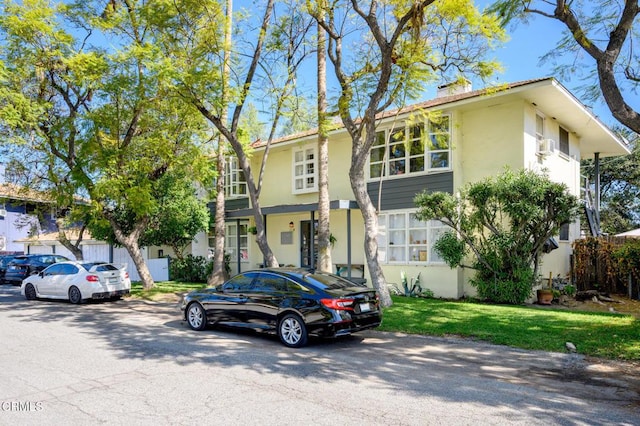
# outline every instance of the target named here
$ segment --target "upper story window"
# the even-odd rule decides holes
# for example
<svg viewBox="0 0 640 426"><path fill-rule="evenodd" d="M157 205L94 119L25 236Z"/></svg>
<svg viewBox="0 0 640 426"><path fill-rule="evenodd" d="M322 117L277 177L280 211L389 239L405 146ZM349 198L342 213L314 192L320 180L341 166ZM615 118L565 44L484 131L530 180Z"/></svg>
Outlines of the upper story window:
<svg viewBox="0 0 640 426"><path fill-rule="evenodd" d="M242 197L247 197L247 184L243 170L240 168L238 160L236 157L229 157L226 162L225 185L225 195L227 198Z"/></svg>
<svg viewBox="0 0 640 426"><path fill-rule="evenodd" d="M397 129L377 132L375 141L370 153L369 162L369 178L375 178L427 172L441 170L450 168L451 154L451 119L449 115L443 115L439 117L431 119L426 123L417 124Z"/></svg>
<svg viewBox="0 0 640 426"><path fill-rule="evenodd" d="M569 156L569 132L565 129L561 127L559 127L559 151L567 156Z"/></svg>
<svg viewBox="0 0 640 426"><path fill-rule="evenodd" d="M545 137L545 120L544 116L539 113L536 113L536 138L538 142L542 141Z"/></svg>
<svg viewBox="0 0 640 426"><path fill-rule="evenodd" d="M316 145L308 145L302 147L293 149L293 193L300 193L315 192L318 190L317 177L317 160Z"/></svg>

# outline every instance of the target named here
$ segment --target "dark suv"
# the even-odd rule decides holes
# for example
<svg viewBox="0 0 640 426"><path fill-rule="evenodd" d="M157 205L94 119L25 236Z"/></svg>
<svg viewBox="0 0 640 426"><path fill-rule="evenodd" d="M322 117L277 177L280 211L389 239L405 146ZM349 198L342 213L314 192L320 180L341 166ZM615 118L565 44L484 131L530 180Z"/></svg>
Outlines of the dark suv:
<svg viewBox="0 0 640 426"><path fill-rule="evenodd" d="M41 271L52 264L69 260L69 259L63 256L50 254L30 254L16 256L8 265L5 273L4 280L14 285L21 285L23 279L27 278L30 275Z"/></svg>
<svg viewBox="0 0 640 426"><path fill-rule="evenodd" d="M0 284L4 284L5 283L4 276L9 262L15 258L17 256L14 254L12 255L0 255Z"/></svg>

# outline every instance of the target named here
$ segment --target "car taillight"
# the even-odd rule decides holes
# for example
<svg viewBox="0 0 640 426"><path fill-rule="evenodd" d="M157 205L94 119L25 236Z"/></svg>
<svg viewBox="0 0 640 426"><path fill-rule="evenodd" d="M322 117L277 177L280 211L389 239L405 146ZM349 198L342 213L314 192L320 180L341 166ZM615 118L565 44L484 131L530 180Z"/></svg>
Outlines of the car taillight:
<svg viewBox="0 0 640 426"><path fill-rule="evenodd" d="M87 281L92 282L99 282L99 277L95 275L87 275L86 278Z"/></svg>
<svg viewBox="0 0 640 426"><path fill-rule="evenodd" d="M130 278L128 272L125 272L124 274L124 278L126 279Z"/></svg>
<svg viewBox="0 0 640 426"><path fill-rule="evenodd" d="M353 310L354 299L320 299L321 303L325 306L331 309L338 310Z"/></svg>

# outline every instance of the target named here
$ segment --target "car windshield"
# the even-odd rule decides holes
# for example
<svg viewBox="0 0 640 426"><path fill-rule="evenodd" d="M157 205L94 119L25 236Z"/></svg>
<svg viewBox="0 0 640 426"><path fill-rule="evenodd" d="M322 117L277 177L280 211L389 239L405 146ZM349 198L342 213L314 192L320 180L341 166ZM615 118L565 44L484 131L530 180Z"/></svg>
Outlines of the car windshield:
<svg viewBox="0 0 640 426"><path fill-rule="evenodd" d="M309 283L319 288L324 289L338 289L352 287L361 285L350 281L340 277L336 275L323 273L319 272L311 273L303 275L304 281Z"/></svg>

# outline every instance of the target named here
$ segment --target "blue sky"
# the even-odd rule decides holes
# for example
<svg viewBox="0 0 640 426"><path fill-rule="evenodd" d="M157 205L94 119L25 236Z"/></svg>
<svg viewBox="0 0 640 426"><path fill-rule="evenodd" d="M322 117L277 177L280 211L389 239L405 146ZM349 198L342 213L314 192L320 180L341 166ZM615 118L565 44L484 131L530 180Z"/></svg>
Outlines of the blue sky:
<svg viewBox="0 0 640 426"><path fill-rule="evenodd" d="M496 58L500 61L504 69L503 73L498 76L498 81L505 83L544 77L556 77L569 90L584 103L606 124L610 126L618 124L603 101L584 101L579 88L587 83L575 75L569 81L553 74L553 64L548 63L540 64L540 58L544 55L553 50L557 43L562 37L565 26L561 22L540 16L533 16L528 23L519 23L516 27L508 27L509 40L499 49L495 53ZM640 99L637 94L628 92L624 94L627 102L636 108L640 108ZM585 54L584 63L595 69L595 62ZM482 5L489 5L494 0L479 0L475 3ZM567 62L574 58L565 58Z"/></svg>

